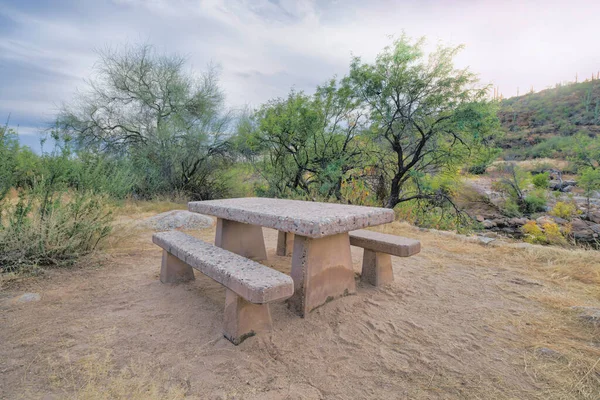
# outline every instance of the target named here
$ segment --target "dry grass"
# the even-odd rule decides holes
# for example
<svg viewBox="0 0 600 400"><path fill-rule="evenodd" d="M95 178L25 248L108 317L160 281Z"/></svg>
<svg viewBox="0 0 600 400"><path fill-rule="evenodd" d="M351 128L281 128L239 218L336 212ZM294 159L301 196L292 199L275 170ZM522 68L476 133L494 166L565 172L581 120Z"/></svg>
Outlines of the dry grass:
<svg viewBox="0 0 600 400"><path fill-rule="evenodd" d="M178 209L183 210L187 209L187 203L184 198L178 199L166 199L158 198L151 201L138 201L129 199L124 201L121 207L115 208L115 214L118 216L123 216L142 215L148 213L154 214Z"/></svg>
<svg viewBox="0 0 600 400"><path fill-rule="evenodd" d="M407 224L395 222L379 229L388 233L417 238L422 241L424 247L443 250L444 257L438 257L435 252L428 252L429 262L443 269L449 262L448 253L458 262L462 261L483 268L497 268L500 264L504 268L529 276L533 280L522 283L538 287L543 285L543 290L524 291L526 297L554 311L543 316L522 316L503 321L499 318L489 322L496 327L505 323L518 329L527 340L523 344L523 360L526 366L525 372L536 382L547 382L549 389L545 395L550 398L569 398L600 399L600 326L595 326L581 321L571 307L576 306L600 307L600 251L538 246L519 248L509 246L490 247L430 232L424 232ZM542 347L556 351L557 358L539 352Z"/></svg>
<svg viewBox="0 0 600 400"><path fill-rule="evenodd" d="M517 161L498 161L494 162L490 168L492 171L502 167L508 164L515 164L527 171L530 171L537 168L538 166L543 165L559 170L564 170L568 168L569 164L567 160L554 159L548 158L537 158L537 159Z"/></svg>
<svg viewBox="0 0 600 400"><path fill-rule="evenodd" d="M160 370L160 365L133 361L124 366L116 365L111 351L105 347L107 338L106 334L94 336L96 346L88 355L72 361L68 352L61 354L61 360L55 359L47 360L50 367L49 380L54 389L62 393L60 397L66 399L89 400L129 399L136 400L169 400L184 399L187 390L185 381L177 381ZM113 331L108 335L114 335Z"/></svg>

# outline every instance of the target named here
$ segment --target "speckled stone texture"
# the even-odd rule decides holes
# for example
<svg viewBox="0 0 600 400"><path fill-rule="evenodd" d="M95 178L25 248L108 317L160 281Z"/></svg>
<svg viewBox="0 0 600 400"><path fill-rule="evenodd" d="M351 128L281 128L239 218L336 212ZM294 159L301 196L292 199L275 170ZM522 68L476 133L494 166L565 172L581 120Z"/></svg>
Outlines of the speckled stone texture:
<svg viewBox="0 0 600 400"><path fill-rule="evenodd" d="M363 228L393 222L394 214L392 210L383 208L367 207L303 201L265 198L238 198L236 199L229 199L193 202L187 203L190 211L239 222L267 227L312 238L319 238Z"/></svg>
<svg viewBox="0 0 600 400"><path fill-rule="evenodd" d="M153 242L180 260L225 286L249 302L260 304L285 299L293 295L293 282L290 276L243 257L207 243L179 231L159 232L153 235Z"/></svg>
<svg viewBox="0 0 600 400"><path fill-rule="evenodd" d="M349 233L350 237L350 244L353 246L359 247L373 251L392 255L400 257L408 257L420 252L421 246L419 241L394 235L387 234L365 230L357 230Z"/></svg>

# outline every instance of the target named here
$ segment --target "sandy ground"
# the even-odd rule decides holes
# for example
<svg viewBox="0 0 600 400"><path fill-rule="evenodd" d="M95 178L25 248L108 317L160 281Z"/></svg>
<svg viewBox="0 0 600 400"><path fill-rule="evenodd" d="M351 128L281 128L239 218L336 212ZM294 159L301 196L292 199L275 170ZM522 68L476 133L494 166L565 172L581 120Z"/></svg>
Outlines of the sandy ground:
<svg viewBox="0 0 600 400"><path fill-rule="evenodd" d="M564 287L537 271L524 270L528 255L517 250L497 250L403 227L398 228L403 235L422 239L423 253L408 259L394 258L395 284L382 289L358 284L358 294L333 301L301 319L286 309L285 303L272 304L274 331L268 335L251 338L236 348L222 336L221 325L224 302L224 288L196 272L196 282L168 286L158 282L161 249L151 244L151 231L134 231L115 241L101 266L60 270L8 285L0 294L0 399L125 398L272 399L422 399L475 398L498 399L557 398L600 398L600 367L592 366L596 356L600 361L600 337L597 330L580 325L575 316L537 300L548 295L579 304L597 305L600 301L597 290L577 280ZM269 259L265 264L289 274L291 258L275 256L276 231L264 229ZM15 304L9 299L24 292L38 292L43 298L38 302ZM353 248L354 269L359 274L362 250ZM194 234L212 242L214 227ZM556 353L540 353L542 346L558 349ZM576 287L583 298L573 298L570 287Z"/></svg>

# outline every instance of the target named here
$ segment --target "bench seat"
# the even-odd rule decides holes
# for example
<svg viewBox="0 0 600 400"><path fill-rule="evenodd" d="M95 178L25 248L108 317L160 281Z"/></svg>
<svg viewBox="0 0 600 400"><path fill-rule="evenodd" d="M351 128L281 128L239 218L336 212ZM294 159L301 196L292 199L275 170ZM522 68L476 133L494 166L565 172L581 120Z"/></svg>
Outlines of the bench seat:
<svg viewBox="0 0 600 400"><path fill-rule="evenodd" d="M421 246L419 241L394 235L366 230L357 230L349 232L350 242L352 246L360 247L364 249L361 279L363 281L376 286L381 286L393 282L394 279L391 261L391 256L405 257L409 257L420 252Z"/></svg>
<svg viewBox="0 0 600 400"><path fill-rule="evenodd" d="M179 231L169 231L153 234L153 242L164 249L160 278L162 283L173 283L194 280L192 267L226 287L226 301L224 331L225 336L236 345L261 330L270 330L272 325L268 303L289 298L294 293L294 285L291 277L285 274L246 258L210 244Z"/></svg>
<svg viewBox="0 0 600 400"><path fill-rule="evenodd" d="M351 245L377 252L384 253L400 257L408 257L420 252L421 246L418 240L403 237L389 234L366 230L356 230L349 233Z"/></svg>

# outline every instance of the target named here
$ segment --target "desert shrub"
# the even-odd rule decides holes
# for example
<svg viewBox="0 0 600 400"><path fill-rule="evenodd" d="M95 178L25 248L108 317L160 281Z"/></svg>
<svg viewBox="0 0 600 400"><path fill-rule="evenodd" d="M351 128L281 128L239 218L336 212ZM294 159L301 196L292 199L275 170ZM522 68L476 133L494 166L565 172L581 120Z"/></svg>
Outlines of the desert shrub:
<svg viewBox="0 0 600 400"><path fill-rule="evenodd" d="M558 201L555 205L550 212L551 215L561 218L569 220L580 213L575 203L567 202L562 202Z"/></svg>
<svg viewBox="0 0 600 400"><path fill-rule="evenodd" d="M488 165L489 164L475 164L477 165L473 165L468 168L468 172L471 174L477 175L481 175L485 173L487 169Z"/></svg>
<svg viewBox="0 0 600 400"><path fill-rule="evenodd" d="M122 199L131 194L137 181L136 177L132 170L131 164L128 159L120 158L112 158L106 155L87 152L79 152L76 158L73 159L69 168L67 181L68 186L76 190L82 190L89 191L99 194L105 194L116 199Z"/></svg>
<svg viewBox="0 0 600 400"><path fill-rule="evenodd" d="M521 208L513 199L507 198L500 206L500 212L507 217L521 217L523 213L522 214Z"/></svg>
<svg viewBox="0 0 600 400"><path fill-rule="evenodd" d="M56 192L38 189L34 191L20 191L17 203L5 201L0 204L0 272L26 271L41 267L50 267L68 265L94 250L102 239L108 235L111 229L111 214L105 207L106 199L105 197L82 191Z"/></svg>
<svg viewBox="0 0 600 400"><path fill-rule="evenodd" d="M524 198L524 204L522 207L524 212L530 214L546 211L547 200L546 196L544 192L540 190L537 190L527 194Z"/></svg>
<svg viewBox="0 0 600 400"><path fill-rule="evenodd" d="M535 187L539 189L547 189L549 186L550 177L548 172L544 172L533 176L532 178L532 182Z"/></svg>
<svg viewBox="0 0 600 400"><path fill-rule="evenodd" d="M14 170L15 172L17 162L16 157L19 147L15 133L6 126L0 126L0 200L5 196L12 186L14 182Z"/></svg>
<svg viewBox="0 0 600 400"><path fill-rule="evenodd" d="M524 241L531 243L544 243L546 240L543 230L537 225L535 221L529 221L521 227L522 231L524 235Z"/></svg>
<svg viewBox="0 0 600 400"><path fill-rule="evenodd" d="M537 225L535 221L529 221L521 228L524 235L524 239L526 242L540 244L548 244L563 245L567 244L567 237L570 232L569 226L562 230L556 223L550 222L544 223L541 227Z"/></svg>
<svg viewBox="0 0 600 400"><path fill-rule="evenodd" d="M555 223L545 223L542 227L548 244L559 244L563 245L568 243L563 233L568 233L566 232L562 232L559 226Z"/></svg>

